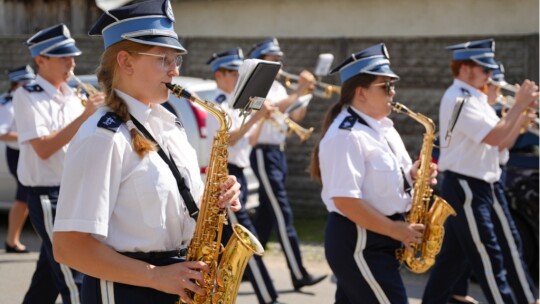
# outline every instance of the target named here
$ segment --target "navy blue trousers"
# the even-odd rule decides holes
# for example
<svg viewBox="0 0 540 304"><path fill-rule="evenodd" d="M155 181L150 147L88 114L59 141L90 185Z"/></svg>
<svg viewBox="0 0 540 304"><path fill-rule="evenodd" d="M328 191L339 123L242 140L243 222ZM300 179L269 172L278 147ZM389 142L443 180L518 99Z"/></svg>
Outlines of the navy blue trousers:
<svg viewBox="0 0 540 304"><path fill-rule="evenodd" d="M148 304L152 303L169 304L175 304L179 297L178 295L168 294L151 288L135 286L98 279L90 276L85 275L81 292L82 294L82 304ZM163 266L181 262L184 260L177 257L170 258L150 259L140 259L157 266Z"/></svg>
<svg viewBox="0 0 540 304"><path fill-rule="evenodd" d="M490 184L480 180L451 172L445 172L441 185L441 195L457 211L457 216L448 218L445 226L446 231L442 249L432 270L424 292L423 303L447 303L455 284L464 273L469 264L489 303L533 303L537 297L537 291L520 254L521 240L508 208L502 187L500 183Z"/></svg>
<svg viewBox="0 0 540 304"><path fill-rule="evenodd" d="M54 220L59 191L59 187L29 187L28 202L30 220L34 228L42 240L42 243L39 256L29 289L26 294L23 302L28 304L37 303L54 303L59 293L61 296L64 304L71 303L80 303L79 290L82 283L82 274L64 265L59 264L54 259L51 240Z"/></svg>
<svg viewBox="0 0 540 304"><path fill-rule="evenodd" d="M325 232L325 253L328 263L337 279L337 287L335 298L335 304L351 304L364 303L368 304L385 303L399 304L408 302L405 287L399 272L400 264L396 258L396 250L402 247L400 242L383 235L370 231L358 226L347 218L335 212L331 212L328 217ZM400 214L389 218L403 221L404 217Z"/></svg>
<svg viewBox="0 0 540 304"><path fill-rule="evenodd" d="M249 279L254 289L260 304L270 303L278 298L278 296L270 276L261 256L253 255L248 264L245 271L246 275ZM248 196L247 181L242 169L235 165L229 164L228 166L229 174L234 175L241 186L241 190L240 201L242 206L241 210L234 212L229 212L229 219L231 223L238 223L246 228L256 236L258 236L245 207ZM225 247L233 232L230 224L224 226L222 240Z"/></svg>
<svg viewBox="0 0 540 304"><path fill-rule="evenodd" d="M6 146L6 158L9 170L11 174L15 177L17 185L16 196L16 200L23 202L27 202L28 191L27 187L21 184L18 178L17 174L17 170L18 162L20 151Z"/></svg>
<svg viewBox="0 0 540 304"><path fill-rule="evenodd" d="M288 267L293 281L300 280L308 275L303 265L300 251L299 242L295 228L293 225L293 213L289 202L287 196L285 185L287 173L287 167L285 153L276 145L258 145L253 148L250 157L251 166L260 183L259 192L259 205L254 223L261 245L266 246L273 228L277 226L277 232L278 238L286 258Z"/></svg>

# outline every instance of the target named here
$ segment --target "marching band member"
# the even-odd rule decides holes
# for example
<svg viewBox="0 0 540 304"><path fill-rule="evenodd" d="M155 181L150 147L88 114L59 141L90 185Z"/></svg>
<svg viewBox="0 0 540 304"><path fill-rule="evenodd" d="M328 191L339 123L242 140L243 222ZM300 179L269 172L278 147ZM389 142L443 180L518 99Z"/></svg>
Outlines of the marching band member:
<svg viewBox="0 0 540 304"><path fill-rule="evenodd" d="M387 117L391 111L390 103L395 95L395 82L400 78L391 70L389 58L385 45L381 43L354 54L334 69L332 73L339 72L342 85L340 100L329 109L323 122L320 143L314 149L311 168L312 176L322 182L322 199L329 212L325 233L325 254L330 267L337 278L337 288L334 303L408 303L405 287L399 272L400 264L395 255L396 250L411 243L421 243L423 224L405 224L405 213L410 209L411 201L410 189L418 168L418 162L413 165L401 138L393 126L393 122Z"/></svg>
<svg viewBox="0 0 540 304"><path fill-rule="evenodd" d="M229 142L228 172L236 177L241 186L240 202L242 206L240 210L234 213L229 211L228 214L230 223L238 223L248 229L256 236L257 234L246 209L248 194L247 181L243 170L250 165L249 160L251 149L249 142L249 132L255 123L270 113L268 105L264 104L262 108L246 119L246 123L242 126L243 118L239 116L240 110L232 108L232 95L239 76L238 71L244 58L241 48L235 48L230 50L214 53L207 63L210 67L217 85L214 102L230 115L232 121ZM278 295L275 289L271 278L261 256L254 255L247 265L246 274L252 284L260 304L272 303L277 304ZM212 116L207 118L208 139L212 140L219 127L217 120ZM233 232L230 224L224 226L222 243L226 245Z"/></svg>
<svg viewBox="0 0 540 304"><path fill-rule="evenodd" d="M103 14L90 31L90 35L103 35L105 47L98 73L98 79L106 95L105 106L87 120L75 137L66 156L66 169L63 176L54 235L54 251L56 259L84 273L82 296L84 303L175 303L179 296L188 303L192 303L185 290L203 295L204 291L195 281L204 286L203 273L210 269L201 261L185 261L188 246L195 230L198 202L202 195L204 186L201 179L195 150L190 145L182 125L173 114L160 105L168 99L169 91L163 83L170 83L179 73L182 57L187 51L180 43L174 29L174 18L169 0L149 0L110 10ZM239 209L239 183L230 175L222 185L218 203L221 208Z"/></svg>
<svg viewBox="0 0 540 304"><path fill-rule="evenodd" d="M279 241L284 252L291 275L293 285L295 290L318 283L324 279L326 275L316 276L310 275L306 270L303 265L296 229L293 225L293 218L292 209L288 200L285 186L287 167L284 146L286 135L284 131L287 127L282 117L273 114L270 118L264 120L257 124L250 136L250 143L253 147L250 157L251 166L259 181L259 200L260 204L254 221L254 225L262 245L266 246L273 228L277 226ZM289 94L279 82L275 81L269 91L265 101L283 113L305 93L313 90L315 78L310 72L304 71L300 74L297 90ZM271 61L280 62L283 55L277 40L272 37L255 45L249 53L249 58L261 59ZM290 118L294 120L303 119L307 107L302 107L290 114Z"/></svg>
<svg viewBox="0 0 540 304"><path fill-rule="evenodd" d="M488 39L449 46L447 49L454 51L451 65L454 81L445 93L442 99L439 113L440 133L448 136L441 136L441 151L439 162L440 171L444 174L441 185L441 196L456 210L457 216L448 219L442 249L431 272L423 297L423 303L443 303L449 300L453 286L469 264L489 303L538 303L537 291L529 275L520 253L520 240L514 222L509 214L502 186L499 180L501 175L500 160L500 151L509 148L519 134L519 127L529 118L523 112L529 106L538 103L538 87L533 81L525 80L516 94L514 105L503 118L499 118L489 103L486 95L483 90L493 72L498 66L494 60L494 40Z"/></svg>
<svg viewBox="0 0 540 304"><path fill-rule="evenodd" d="M20 88L15 92L13 100L20 152L17 173L21 183L28 187L28 204L30 221L42 240L40 254L32 281L23 303L54 303L59 292L64 303L79 303L80 275L75 271L71 271L67 266L59 264L54 260L51 241L52 231L61 179L64 167L64 159L68 145L81 125L96 109L103 99L103 95L99 94L91 96L86 108L82 106L81 101L66 82L75 66L75 57L81 54L70 34L68 28L62 23L40 31L27 40L28 47L38 69L38 74L35 81Z"/></svg>
<svg viewBox="0 0 540 304"><path fill-rule="evenodd" d="M33 69L28 65L8 71L8 77L11 82L11 86L8 92L0 96L0 140L5 142L6 146L6 158L8 167L10 172L15 178L17 185L15 201L9 212L8 219L8 226L5 247L6 253L26 253L30 252L26 248L20 241L20 236L28 214L27 198L28 192L27 188L21 184L17 176L17 169L19 154L19 146L17 140L16 124L14 118L14 110L12 101L15 90L21 86L31 82L35 77Z"/></svg>

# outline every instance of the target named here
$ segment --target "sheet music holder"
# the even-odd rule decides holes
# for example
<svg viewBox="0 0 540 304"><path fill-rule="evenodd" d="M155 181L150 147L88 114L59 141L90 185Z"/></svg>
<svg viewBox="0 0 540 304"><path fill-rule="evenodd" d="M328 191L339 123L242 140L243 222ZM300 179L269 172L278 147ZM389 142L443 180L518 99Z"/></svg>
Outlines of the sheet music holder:
<svg viewBox="0 0 540 304"><path fill-rule="evenodd" d="M277 62L268 61L257 59L246 59L240 68L239 73L239 77L234 91L232 107L236 109L242 109L241 114L240 115L245 117L250 113L252 109L259 110L263 103L272 84L275 79L277 74L281 67L281 64Z"/></svg>

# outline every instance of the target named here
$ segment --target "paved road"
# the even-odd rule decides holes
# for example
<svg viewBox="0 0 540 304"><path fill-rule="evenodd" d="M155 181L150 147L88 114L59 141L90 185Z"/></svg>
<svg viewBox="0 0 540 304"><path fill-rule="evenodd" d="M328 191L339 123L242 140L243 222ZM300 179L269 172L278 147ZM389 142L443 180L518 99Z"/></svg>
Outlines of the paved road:
<svg viewBox="0 0 540 304"><path fill-rule="evenodd" d="M294 292L284 257L278 244L271 243L264 258L274 280L275 286L280 295L279 300L285 303L293 304L314 303L333 303L335 285L331 279L331 272L324 258L323 247L316 245L302 245L302 249L305 265L309 272L315 274L329 274L328 278L315 286L303 288L301 292ZM7 254L0 248L0 304L17 304L21 302L30 281L34 269L40 241L29 225L24 231L22 239L32 252L28 254ZM411 304L419 303L427 277L427 275L415 275L403 270L403 276ZM242 282L236 304L250 304L257 303L257 299L249 282ZM6 217L0 217L0 244L4 244L5 236ZM472 284L470 289L472 295L479 299L484 299L477 284Z"/></svg>

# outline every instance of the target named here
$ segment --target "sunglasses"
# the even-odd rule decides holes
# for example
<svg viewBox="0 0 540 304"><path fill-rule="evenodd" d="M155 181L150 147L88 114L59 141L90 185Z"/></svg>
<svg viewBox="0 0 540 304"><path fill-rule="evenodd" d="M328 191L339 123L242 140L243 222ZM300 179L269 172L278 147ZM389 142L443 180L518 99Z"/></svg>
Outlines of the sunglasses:
<svg viewBox="0 0 540 304"><path fill-rule="evenodd" d="M392 94L391 93L395 91L396 80L390 80L380 83L373 84L369 85L372 86L383 87L388 96Z"/></svg>

